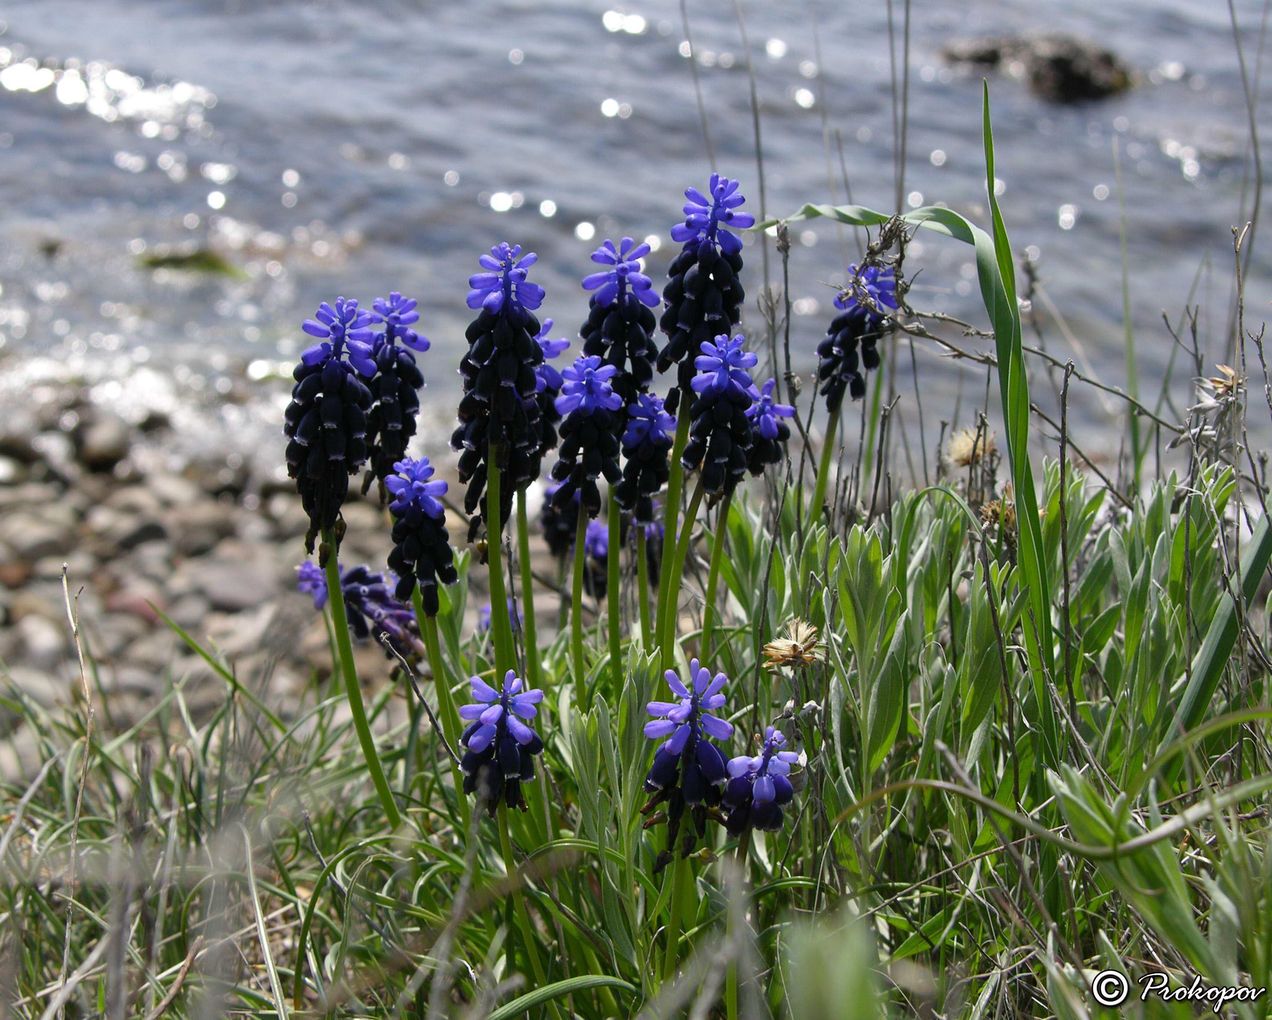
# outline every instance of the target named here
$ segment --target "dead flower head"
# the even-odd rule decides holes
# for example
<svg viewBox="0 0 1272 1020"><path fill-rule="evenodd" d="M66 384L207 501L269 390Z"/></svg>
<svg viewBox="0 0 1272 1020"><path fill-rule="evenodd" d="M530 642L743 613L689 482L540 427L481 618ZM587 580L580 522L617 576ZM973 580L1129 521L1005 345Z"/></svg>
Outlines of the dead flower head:
<svg viewBox="0 0 1272 1020"><path fill-rule="evenodd" d="M786 626L785 635L765 645L763 651L767 666L772 669L810 666L825 660L825 646L818 641L819 633L816 627L798 618L793 618Z"/></svg>
<svg viewBox="0 0 1272 1020"><path fill-rule="evenodd" d="M1240 389L1243 381L1235 369L1225 364L1217 364L1216 368L1217 374L1205 379L1202 385L1213 394L1216 400L1230 399L1235 397Z"/></svg>
<svg viewBox="0 0 1272 1020"><path fill-rule="evenodd" d="M963 428L954 432L947 443L946 458L950 465L961 468L966 468L975 464L995 452L996 447L993 434L983 429Z"/></svg>

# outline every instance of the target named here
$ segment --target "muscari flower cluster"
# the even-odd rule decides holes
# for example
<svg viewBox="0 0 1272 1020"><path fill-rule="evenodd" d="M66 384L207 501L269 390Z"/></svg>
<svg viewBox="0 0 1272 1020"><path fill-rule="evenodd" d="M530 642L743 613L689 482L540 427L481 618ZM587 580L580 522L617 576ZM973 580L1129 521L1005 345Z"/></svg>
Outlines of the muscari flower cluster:
<svg viewBox="0 0 1272 1020"><path fill-rule="evenodd" d="M438 583L456 583L457 576L445 521L445 510L439 498L447 492L447 482L433 478L434 470L427 457L416 459L402 459L394 465L394 472L383 483L393 498L388 507L394 519L391 536L394 546L388 557L388 564L399 576L396 591L397 598L408 600L418 585L424 610L427 615L436 616L439 610Z"/></svg>
<svg viewBox="0 0 1272 1020"><path fill-rule="evenodd" d="M543 691L538 689L525 690L521 679L510 669L504 676L501 690L497 690L476 676L469 679L473 702L459 709L460 717L469 722L460 739L465 751L461 761L464 793L476 795L493 816L501 802L512 808L526 808L520 785L535 778L534 756L544 750L542 740L526 722L537 715L537 706L543 699Z"/></svg>
<svg viewBox="0 0 1272 1020"><path fill-rule="evenodd" d="M480 311L465 333L470 346L459 365L464 391L458 410L459 425L452 436L452 447L460 452L459 477L466 484L465 509L473 517L469 538L473 538L486 513L481 503L492 463L501 472L500 520L486 525L497 531L510 516L513 492L530 484L539 474L541 441L537 367L544 359L538 339L541 327L533 312L543 302L544 289L526 279L528 270L538 259L532 252L522 255L520 247L502 243L478 260L485 271L469 278L468 307Z"/></svg>
<svg viewBox="0 0 1272 1020"><path fill-rule="evenodd" d="M654 521L653 499L667 481L669 474L669 454L674 442L675 419L664 410L663 400L653 395L641 393L627 408L627 423L622 438L622 450L625 457L622 478L615 490L616 498L623 509L632 513L636 523L647 524Z"/></svg>
<svg viewBox="0 0 1272 1020"><path fill-rule="evenodd" d="M669 281L662 292L666 306L659 325L669 339L658 356L657 367L661 373L678 364L678 383L670 389L666 400L668 412L676 413L681 389L689 389L694 373L693 361L704 343L729 332L739 322L745 295L739 279L743 265L741 239L730 231L753 226L754 217L739 210L745 200L738 190L738 182L712 173L707 196L693 188L686 189L685 220L671 229L671 237L684 245L669 268Z"/></svg>
<svg viewBox="0 0 1272 1020"><path fill-rule="evenodd" d="M765 729L760 755L754 756L739 756L730 760L726 768L729 779L723 792L723 806L727 813L724 825L732 835L738 835L748 827L768 831L780 830L783 820L783 806L793 799L794 789L789 778L791 766L800 760L797 752L782 750L787 740L781 731L770 726Z"/></svg>
<svg viewBox="0 0 1272 1020"><path fill-rule="evenodd" d="M551 497L555 505L565 508L578 493L581 509L590 519L598 514L601 504L597 479L602 476L612 485L619 481L619 412L623 406L621 397L612 389L612 380L619 370L612 365L603 365L600 356L582 356L564 371L564 384L555 406L565 416L560 428L559 458L551 472L552 478L560 484Z"/></svg>
<svg viewBox="0 0 1272 1020"><path fill-rule="evenodd" d="M748 468L753 475L760 475L766 466L780 462L783 456L784 446L790 437L790 429L784 420L795 416L795 408L791 405L778 403L774 397L775 379L770 378L760 390L758 395L746 413L752 427L752 440L748 460Z"/></svg>
<svg viewBox="0 0 1272 1020"><path fill-rule="evenodd" d="M695 396L690 409L691 419L689 437L681 460L686 470L701 469L701 482L704 490L712 495L730 493L746 474L753 443L753 427L748 412L758 395L748 370L758 362L755 354L744 349L745 337L720 335L713 341L704 341L694 363L699 372L690 383Z"/></svg>
<svg viewBox="0 0 1272 1020"><path fill-rule="evenodd" d="M866 266L860 269L853 264L849 269L851 279L848 287L835 297L834 304L842 311L832 321L825 337L818 346L818 381L829 411L834 412L840 408L846 390L854 401L862 398L866 392L864 372L878 367L880 360L877 343L881 336L887 308L893 310L898 308L895 274L891 267Z"/></svg>
<svg viewBox="0 0 1272 1020"><path fill-rule="evenodd" d="M368 457L368 414L374 398L359 375L371 378L377 369L371 350L375 337L371 314L359 308L357 301L338 298L334 305L322 302L313 320L305 320L302 330L320 341L304 351L293 373L295 383L285 415L284 432L289 441L286 450L287 474L296 481L303 507L310 521L305 546L311 554L318 532L339 532L340 511L348 492L350 476L358 472Z"/></svg>
<svg viewBox="0 0 1272 1020"><path fill-rule="evenodd" d="M416 301L394 291L386 298L378 298L373 303L372 321L384 326L374 339L371 356L375 364L375 373L368 383L373 402L367 420L367 442L370 448L370 472L364 481L363 492L368 491L373 477L379 481L381 500L386 498L385 481L405 454L409 441L414 434L420 405L419 390L425 382L412 352L426 352L430 346L430 341L411 328L419 319Z"/></svg>
<svg viewBox="0 0 1272 1020"><path fill-rule="evenodd" d="M348 569L338 565L341 591L350 628L359 640L386 638L391 649L404 658L415 656L421 651L416 621L412 609L393 595L393 576L374 572L364 565ZM311 596L316 609L323 609L329 596L324 570L310 560L298 566L297 590Z"/></svg>
<svg viewBox="0 0 1272 1020"><path fill-rule="evenodd" d="M626 407L647 389L652 381L657 350L652 335L657 323L653 309L660 303L649 277L641 271L641 260L651 251L648 244L636 244L632 238L624 237L617 246L608 238L591 256L592 261L608 268L583 278L582 287L595 292L590 300L588 318L580 331L584 354L597 356L617 370L612 385Z"/></svg>
<svg viewBox="0 0 1272 1020"><path fill-rule="evenodd" d="M713 713L725 708L726 699L723 690L728 678L724 673L713 674L695 658L690 661L687 683L675 671L667 670L665 679L677 701L650 701L646 709L653 718L643 729L648 738L665 740L655 753L653 764L645 780L645 790L652 795L642 810L646 815L665 804L665 814L654 815L646 825L665 820L668 826L668 850L657 859L656 871L665 866L674 854L686 812L692 825L684 831L679 852L686 857L705 834L708 811L721 803L721 787L727 776L724 756L712 740L726 740L732 735L733 725Z"/></svg>

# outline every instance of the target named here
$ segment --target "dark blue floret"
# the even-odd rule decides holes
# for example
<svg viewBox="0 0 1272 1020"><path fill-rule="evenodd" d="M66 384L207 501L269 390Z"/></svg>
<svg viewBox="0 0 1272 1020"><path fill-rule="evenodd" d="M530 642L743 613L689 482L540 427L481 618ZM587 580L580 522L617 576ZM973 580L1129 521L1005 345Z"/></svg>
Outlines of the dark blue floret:
<svg viewBox="0 0 1272 1020"><path fill-rule="evenodd" d="M321 341L305 350L293 373L295 383L285 415L284 432L288 439L286 458L289 476L295 480L310 524L306 536L306 548L312 553L316 535L323 530L343 531L339 512L348 493L349 478L359 470L368 457L367 433L372 394L358 373L371 377L377 369L371 354L371 315L359 309L356 301L339 298L333 306L323 302L313 320L305 320L303 330Z"/></svg>
<svg viewBox="0 0 1272 1020"><path fill-rule="evenodd" d="M641 260L651 251L648 244L636 244L632 238L626 237L617 245L608 239L591 256L593 261L609 268L584 278L583 288L595 291L590 302L588 319L580 331L584 354L599 356L604 363L618 369L611 384L626 406L650 386L658 353L653 337L657 319L652 309L660 303L651 281L641 270Z"/></svg>
<svg viewBox="0 0 1272 1020"><path fill-rule="evenodd" d="M690 381L694 396L690 410L691 418L689 437L681 461L687 470L700 469L703 489L714 496L730 492L746 474L752 446L752 425L747 413L758 396L748 370L757 363L756 354L744 350L744 337L722 335L702 344L701 353L693 362L699 373Z"/></svg>
<svg viewBox="0 0 1272 1020"><path fill-rule="evenodd" d="M632 513L637 523L649 523L654 520L652 500L667 481L669 474L669 454L674 442L675 419L665 412L661 398L648 394L641 394L627 407L628 419L621 443L624 456L623 475L614 492L621 508Z"/></svg>
<svg viewBox="0 0 1272 1020"><path fill-rule="evenodd" d="M677 413L681 390L687 390L694 374L693 360L703 343L732 330L739 322L745 295L739 279L743 265L741 239L730 231L752 226L755 218L739 209L745 200L738 190L738 182L712 173L707 196L690 187L686 192L685 221L673 228L670 235L684 247L668 269L669 280L662 294L666 307L659 324L669 339L658 356L657 367L661 373L678 364L678 384L670 389L666 400L668 412Z"/></svg>
<svg viewBox="0 0 1272 1020"><path fill-rule="evenodd" d="M542 752L544 746L541 739L525 721L537 716L537 705L543 700L543 691L536 689L526 690L514 671L508 670L499 691L475 676L469 679L473 703L462 707L459 712L461 718L469 722L460 739L465 751L461 761L464 793L475 795L493 816L501 802L511 808L526 809L520 785L535 778L534 756Z"/></svg>
<svg viewBox="0 0 1272 1020"><path fill-rule="evenodd" d="M666 740L655 753L654 761L645 781L645 790L653 795L642 810L646 814L665 802L668 828L668 851L658 859L656 870L664 866L675 851L682 821L687 808L694 827L685 831L680 847L681 856L688 856L705 833L707 809L719 805L721 798L720 789L726 778L725 759L712 740L726 740L732 735L732 725L714 713L725 707L724 686L728 679L724 672L713 675L694 658L690 663L687 684L671 669L664 677L678 701L651 701L646 708L654 720L644 726L646 737Z"/></svg>
<svg viewBox="0 0 1272 1020"><path fill-rule="evenodd" d="M738 756L729 761L727 768L729 779L723 795L723 806L727 813L725 823L730 834L738 835L749 827L767 831L779 831L783 821L783 806L793 799L794 789L789 778L791 766L800 760L796 752L781 750L786 741L782 732L770 726L766 728L761 753L757 756Z"/></svg>
<svg viewBox="0 0 1272 1020"><path fill-rule="evenodd" d="M842 311L832 322L817 350L819 391L825 397L828 410L834 412L840 408L846 390L853 400L861 399L866 391L864 372L877 368L880 362L877 343L882 335L886 313L898 308L895 273L891 267L868 266L861 269L853 265L849 267L851 279L848 287L836 296L834 303Z"/></svg>
<svg viewBox="0 0 1272 1020"><path fill-rule="evenodd" d="M404 658L414 657L421 652L417 626L413 611L392 594L393 576L372 572L366 565L349 569L339 566L340 583L350 630L360 640L386 638L391 648ZM312 597L315 608L321 609L327 604L328 592L324 570L311 561L307 561L298 568L298 590Z"/></svg>
<svg viewBox="0 0 1272 1020"><path fill-rule="evenodd" d="M389 505L394 521L391 535L394 546L388 557L389 566L399 575L396 591L398 599L409 600L418 583L425 614L435 617L439 610L438 583L454 584L457 577L445 522L445 510L439 498L447 492L447 482L433 478L434 470L427 458L401 460L394 465L395 472L384 483L393 497Z"/></svg>
<svg viewBox="0 0 1272 1020"><path fill-rule="evenodd" d="M544 540L553 556L560 560L568 558L572 550L577 527L578 511L580 499L577 490L572 498L558 505L553 497L560 487L560 483L549 481L545 487L540 519Z"/></svg>
<svg viewBox="0 0 1272 1020"><path fill-rule="evenodd" d="M795 411L793 406L779 403L774 399L775 380L771 378L762 386L758 397L747 412L752 428L752 443L748 461L748 468L753 475L760 475L766 466L780 462L783 457L785 445L790 437L790 429L785 420L794 417Z"/></svg>
<svg viewBox="0 0 1272 1020"><path fill-rule="evenodd" d="M383 326L383 330L374 337L372 353L377 372L369 384L373 402L368 417L367 441L370 448L370 472L364 481L363 492L368 491L373 477L379 481L381 501L386 499L385 479L393 472L395 463L404 457L409 441L416 431L419 408L419 391L424 381L412 351L428 351L430 342L410 327L420 319L414 301L395 291L373 303L372 321Z"/></svg>
<svg viewBox="0 0 1272 1020"><path fill-rule="evenodd" d="M591 518L599 513L601 503L597 479L603 475L610 484L616 484L621 476L618 464L621 399L612 389L611 381L618 371L613 365L603 365L599 356L583 356L565 370L563 390L556 403L557 408L565 417L560 428L559 458L551 472L552 479L562 484L553 492L552 500L559 507L564 507L579 494L583 511Z"/></svg>
<svg viewBox="0 0 1272 1020"><path fill-rule="evenodd" d="M452 437L452 447L460 452L459 477L466 485L465 511L473 516L469 535L473 538L486 513L482 498L492 460L501 472L500 528L510 515L513 495L539 476L541 440L538 366L543 362L543 351L538 341L541 326L532 311L540 306L544 295L542 288L526 280L526 271L536 260L534 253L522 255L520 247L502 243L478 260L485 271L469 278L468 306L480 312L465 333L470 346L459 367L464 391L458 410L459 425Z"/></svg>

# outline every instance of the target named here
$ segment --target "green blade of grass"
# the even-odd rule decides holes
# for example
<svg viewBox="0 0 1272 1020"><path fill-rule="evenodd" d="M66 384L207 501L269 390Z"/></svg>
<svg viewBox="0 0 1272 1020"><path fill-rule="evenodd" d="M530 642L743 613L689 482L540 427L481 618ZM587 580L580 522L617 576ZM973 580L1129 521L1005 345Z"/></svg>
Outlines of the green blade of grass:
<svg viewBox="0 0 1272 1020"><path fill-rule="evenodd" d="M1197 726L1210 705L1236 642L1240 630L1239 607L1231 594L1225 593L1221 604L1192 663L1191 676L1182 694L1174 720L1166 735L1170 739ZM1266 515L1258 521L1242 557L1240 580L1245 601L1248 605L1254 601L1260 581L1272 558L1272 530Z"/></svg>
<svg viewBox="0 0 1272 1020"><path fill-rule="evenodd" d="M491 1013L487 1020L508 1020L528 1013L535 1008L548 1002L569 995L593 989L607 988L618 989L634 994L638 991L633 985L622 979L607 975L582 975L545 985L512 1000Z"/></svg>

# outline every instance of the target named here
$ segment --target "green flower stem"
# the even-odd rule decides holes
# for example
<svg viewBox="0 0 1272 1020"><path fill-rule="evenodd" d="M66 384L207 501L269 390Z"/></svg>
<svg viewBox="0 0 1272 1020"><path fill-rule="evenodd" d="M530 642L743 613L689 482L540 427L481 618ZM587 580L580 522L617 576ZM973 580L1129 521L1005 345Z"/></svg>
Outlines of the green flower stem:
<svg viewBox="0 0 1272 1020"><path fill-rule="evenodd" d="M664 627L661 642L663 670L673 668L675 660L676 634L679 615L678 611L681 580L696 517L704 492L700 477L688 506L667 577L668 589Z"/></svg>
<svg viewBox="0 0 1272 1020"><path fill-rule="evenodd" d="M726 1020L737 1020L739 1013L738 978L737 955L730 960L726 974ZM743 832L737 845L734 859L737 867L737 881L741 883L743 896L748 895L748 871L747 866L752 833L752 829L748 826ZM737 935L735 925L735 912L730 908L727 917L727 938L731 949L736 949L732 944Z"/></svg>
<svg viewBox="0 0 1272 1020"><path fill-rule="evenodd" d="M546 973L538 948L538 944L528 911L524 890L519 887L509 893L512 911L515 915L525 953L528 958L537 987L543 987L546 983ZM509 882L515 882L518 874L508 826L508 809L506 804L500 804L497 811L499 835L504 865ZM515 971L515 966L510 958L509 971ZM511 958L511 947L508 954Z"/></svg>
<svg viewBox="0 0 1272 1020"><path fill-rule="evenodd" d="M533 594L533 576L529 545L529 531L525 490L521 489L517 494L518 555L521 578L521 608L525 645L528 689L541 687L541 672Z"/></svg>
<svg viewBox="0 0 1272 1020"><path fill-rule="evenodd" d="M664 532L659 579L658 600L656 606L656 634L661 635L664 629L667 608L670 566L676 547L678 529L677 524L681 501L684 472L681 457L688 440L689 419L687 406L681 406L670 459L670 469L666 502L664 508ZM688 394L681 394L682 405L687 405Z"/></svg>
<svg viewBox="0 0 1272 1020"><path fill-rule="evenodd" d="M325 570L329 604L331 611L339 660L355 730L371 777L391 828L396 829L401 825L402 819L380 762L369 726L363 702L355 664L338 568L338 544L332 531L328 529L323 532L323 543L328 552Z"/></svg>
<svg viewBox="0 0 1272 1020"><path fill-rule="evenodd" d="M719 508L710 561L703 621L703 628L700 645L702 659L707 662L711 656L711 644L715 621L715 604L720 570L727 538L728 516L731 504L732 494L731 490L725 494Z"/></svg>
<svg viewBox="0 0 1272 1020"><path fill-rule="evenodd" d="M584 710L586 697L584 657L583 650L583 604L584 544L586 535L587 519L580 505L578 516L574 546L571 613L570 619L571 629L571 665L574 678L576 705L580 711Z"/></svg>
<svg viewBox="0 0 1272 1020"><path fill-rule="evenodd" d="M643 644L647 647L651 641L651 624L649 606L650 597L645 529L644 525L636 524L636 564L638 588L639 617Z"/></svg>
<svg viewBox="0 0 1272 1020"><path fill-rule="evenodd" d="M683 888L686 874L691 877L688 860L675 853L668 880L670 887L670 916L666 930L667 937L661 978L664 985L668 983L676 976L677 950L682 931L683 919Z"/></svg>
<svg viewBox="0 0 1272 1020"><path fill-rule="evenodd" d="M608 636L613 693L616 698L622 690L624 672L621 651L620 612L620 557L621 549L620 526L620 509L611 489L608 501L607 603L608 607Z"/></svg>
<svg viewBox="0 0 1272 1020"><path fill-rule="evenodd" d="M411 596L417 622L424 641L438 703L440 721L445 739L452 749L459 751L459 740L462 730L441 651L436 619L425 613L418 585ZM470 822L470 810L467 798L463 791L463 776L458 762L453 762L456 788L456 796L460 817L462 833L467 833Z"/></svg>
<svg viewBox="0 0 1272 1020"><path fill-rule="evenodd" d="M491 606L491 627L495 658L495 688L499 689L505 672L515 667L515 661L502 559L502 540L503 522L501 518L501 473L498 467L496 449L492 446L488 456L487 497L487 549Z"/></svg>
<svg viewBox="0 0 1272 1020"><path fill-rule="evenodd" d="M842 408L837 408L830 416L818 466L818 470L812 499L809 511L810 519L815 521L820 518L828 483L831 462L834 458L836 435Z"/></svg>

